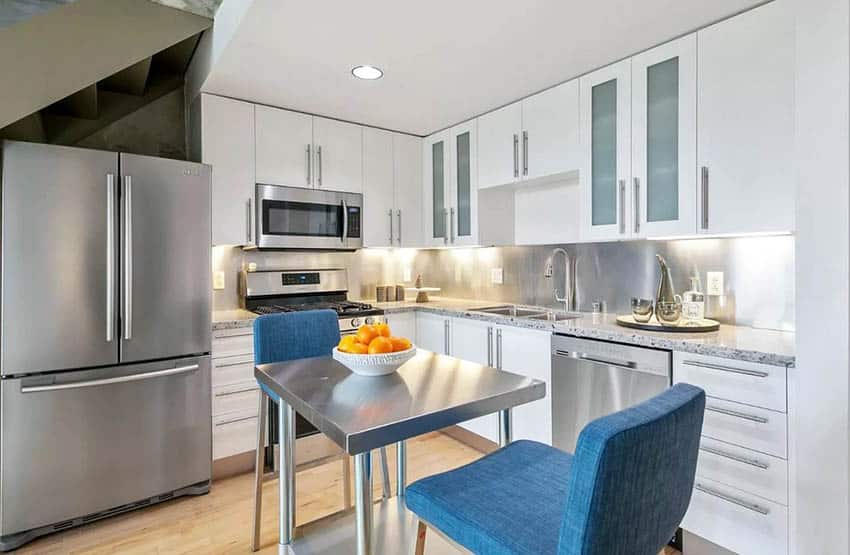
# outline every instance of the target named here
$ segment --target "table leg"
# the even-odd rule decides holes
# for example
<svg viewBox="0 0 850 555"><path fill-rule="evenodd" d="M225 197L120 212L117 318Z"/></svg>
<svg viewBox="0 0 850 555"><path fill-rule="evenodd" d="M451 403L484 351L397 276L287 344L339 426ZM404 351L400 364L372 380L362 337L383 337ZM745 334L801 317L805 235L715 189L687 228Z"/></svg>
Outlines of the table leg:
<svg viewBox="0 0 850 555"><path fill-rule="evenodd" d="M504 409L499 412L499 442L501 447L505 447L512 442L512 415L511 410L509 407L508 409Z"/></svg>
<svg viewBox="0 0 850 555"><path fill-rule="evenodd" d="M386 447L381 447L380 450L382 477L382 485L383 499L385 500L391 498L391 490Z"/></svg>
<svg viewBox="0 0 850 555"><path fill-rule="evenodd" d="M278 424L280 447L280 458L279 489L280 503L279 526L279 553L287 553L286 546L291 543L293 537L295 514L295 419L295 411L291 406L281 400L278 407Z"/></svg>
<svg viewBox="0 0 850 555"><path fill-rule="evenodd" d="M252 546L252 551L257 551L259 548L260 538L262 503L262 487L264 472L265 438L266 433L266 406L268 397L262 389L259 396L258 428L255 464L255 480L254 503Z"/></svg>
<svg viewBox="0 0 850 555"><path fill-rule="evenodd" d="M366 452L355 455L355 498L357 555L372 555L372 523L373 519L371 451Z"/></svg>
<svg viewBox="0 0 850 555"><path fill-rule="evenodd" d="M406 442L403 440L396 443L397 449L397 497L404 497L406 486L406 467L407 463Z"/></svg>

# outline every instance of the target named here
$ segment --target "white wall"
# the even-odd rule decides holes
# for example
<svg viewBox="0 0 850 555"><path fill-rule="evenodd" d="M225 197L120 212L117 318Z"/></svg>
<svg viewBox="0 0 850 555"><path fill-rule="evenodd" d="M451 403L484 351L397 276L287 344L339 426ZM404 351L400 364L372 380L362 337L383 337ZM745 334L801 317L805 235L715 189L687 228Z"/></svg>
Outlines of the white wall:
<svg viewBox="0 0 850 555"><path fill-rule="evenodd" d="M850 352L848 297L850 238L850 205L848 172L850 109L850 7L847 0L796 0L796 157L797 195L796 272L797 368L788 372L792 379L790 394L792 445L792 552L801 555L811 553L850 553L848 530L850 523L850 472L848 423L848 371Z"/></svg>

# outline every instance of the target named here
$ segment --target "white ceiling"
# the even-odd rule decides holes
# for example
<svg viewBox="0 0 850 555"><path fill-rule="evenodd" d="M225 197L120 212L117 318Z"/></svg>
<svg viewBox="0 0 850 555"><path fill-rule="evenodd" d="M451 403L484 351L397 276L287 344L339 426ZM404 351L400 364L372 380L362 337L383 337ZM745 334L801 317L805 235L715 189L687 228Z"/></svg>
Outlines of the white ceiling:
<svg viewBox="0 0 850 555"><path fill-rule="evenodd" d="M473 0L431 0L423 3L404 0L325 0L319 1L255 0L204 85L204 91L421 135L426 135L761 3L762 0ZM372 82L356 80L349 70L359 64L373 64L385 70L384 78Z"/></svg>

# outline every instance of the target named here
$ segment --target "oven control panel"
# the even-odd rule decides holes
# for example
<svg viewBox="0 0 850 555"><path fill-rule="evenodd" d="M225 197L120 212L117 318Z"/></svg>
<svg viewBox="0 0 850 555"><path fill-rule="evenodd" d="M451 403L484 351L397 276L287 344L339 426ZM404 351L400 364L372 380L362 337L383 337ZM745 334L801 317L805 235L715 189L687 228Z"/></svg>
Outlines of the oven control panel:
<svg viewBox="0 0 850 555"><path fill-rule="evenodd" d="M339 320L340 332L343 334L356 332L359 327L364 324L369 324L386 323L386 318L382 315L369 315L371 316L348 318L342 318Z"/></svg>
<svg viewBox="0 0 850 555"><path fill-rule="evenodd" d="M320 285L320 274L317 272L298 272L296 273L282 273L282 286L303 285Z"/></svg>

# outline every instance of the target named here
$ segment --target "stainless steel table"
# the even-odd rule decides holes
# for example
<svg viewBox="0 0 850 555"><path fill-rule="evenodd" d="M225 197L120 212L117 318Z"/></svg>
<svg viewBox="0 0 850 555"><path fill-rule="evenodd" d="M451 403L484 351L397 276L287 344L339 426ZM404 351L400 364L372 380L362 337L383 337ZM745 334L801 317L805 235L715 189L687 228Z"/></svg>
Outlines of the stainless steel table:
<svg viewBox="0 0 850 555"><path fill-rule="evenodd" d="M403 507L406 461L404 440L491 413L499 412L500 444L505 445L511 441L511 408L545 397L545 382L422 350L394 374L381 377L359 377L329 356L256 366L255 376L260 385L273 395L281 408L278 412L281 457L279 486L280 490L279 554L355 553L359 555L400 552L410 546L398 544L412 538L411 515ZM294 429L296 411L354 458L355 470L355 532L353 545L340 535L340 525L330 527L331 538L316 538L309 533L297 540L293 539L295 498ZM398 498L381 504L376 511L373 507L371 481L371 449L398 444ZM259 530L259 509L262 479L262 452L265 441L262 417L258 434L258 463L255 487L255 531ZM374 513L379 519L377 538L373 532Z"/></svg>

